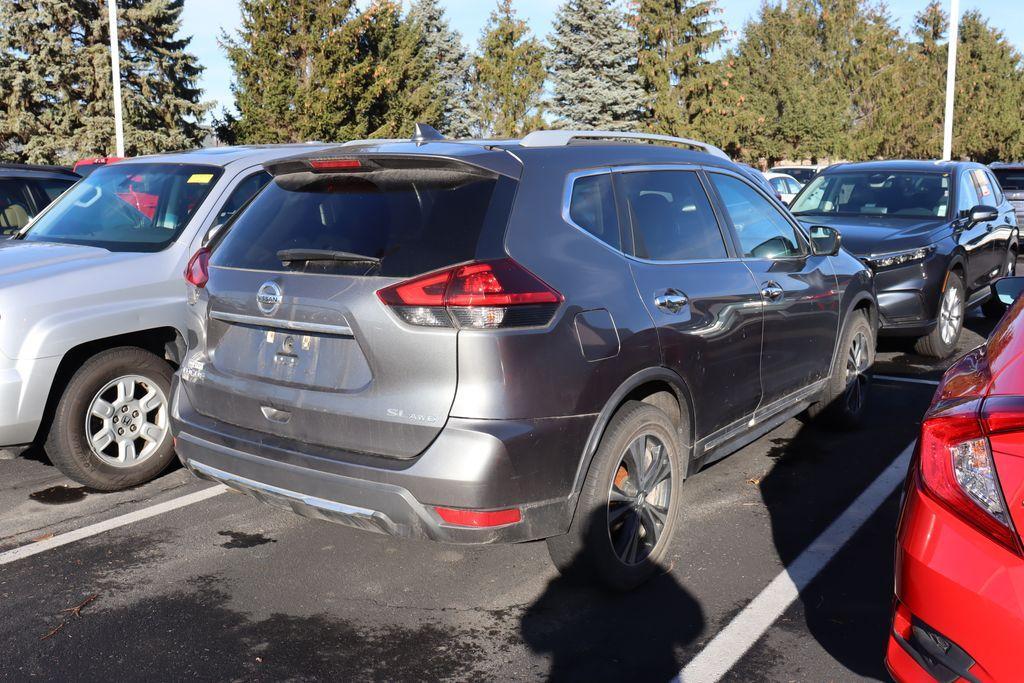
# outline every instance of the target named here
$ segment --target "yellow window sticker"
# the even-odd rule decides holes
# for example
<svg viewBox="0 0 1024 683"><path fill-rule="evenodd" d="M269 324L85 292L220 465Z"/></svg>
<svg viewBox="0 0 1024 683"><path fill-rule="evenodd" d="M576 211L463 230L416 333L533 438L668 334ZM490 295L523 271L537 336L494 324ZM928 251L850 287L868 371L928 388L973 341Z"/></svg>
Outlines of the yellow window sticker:
<svg viewBox="0 0 1024 683"><path fill-rule="evenodd" d="M189 184L206 184L210 182L213 178L213 173L197 173L190 176L187 182Z"/></svg>

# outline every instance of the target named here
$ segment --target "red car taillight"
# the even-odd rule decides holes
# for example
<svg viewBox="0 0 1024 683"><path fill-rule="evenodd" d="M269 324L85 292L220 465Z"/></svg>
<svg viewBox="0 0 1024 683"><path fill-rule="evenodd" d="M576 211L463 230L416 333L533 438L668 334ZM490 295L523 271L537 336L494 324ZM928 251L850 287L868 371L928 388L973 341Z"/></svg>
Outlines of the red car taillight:
<svg viewBox="0 0 1024 683"><path fill-rule="evenodd" d="M510 258L464 264L404 281L377 291L378 297L407 323L420 326L489 329L546 325L563 299L562 295Z"/></svg>
<svg viewBox="0 0 1024 683"><path fill-rule="evenodd" d="M944 405L940 403L929 412L922 426L919 448L919 475L923 490L931 497L962 519L1015 553L1020 554L1020 544L1013 527L997 474L987 435L995 427L1002 429L1010 418L1024 426L1024 420L1011 418L999 408L998 402L971 398Z"/></svg>
<svg viewBox="0 0 1024 683"><path fill-rule="evenodd" d="M208 267L210 255L210 251L205 247L200 249L192 256L187 265L184 274L186 281L196 287L201 289L205 287L209 280Z"/></svg>

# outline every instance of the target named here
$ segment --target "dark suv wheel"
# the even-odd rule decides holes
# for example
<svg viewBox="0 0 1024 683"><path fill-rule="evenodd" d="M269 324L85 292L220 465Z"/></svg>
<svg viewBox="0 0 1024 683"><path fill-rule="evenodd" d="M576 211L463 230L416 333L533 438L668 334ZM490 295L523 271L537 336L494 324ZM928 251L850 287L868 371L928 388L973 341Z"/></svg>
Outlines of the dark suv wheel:
<svg viewBox="0 0 1024 683"><path fill-rule="evenodd" d="M87 360L72 377L61 397L45 444L46 453L55 466L71 479L97 490L112 491L144 483L161 473L173 458L173 446L169 426L171 368L166 361L141 348L123 347L102 352Z"/></svg>
<svg viewBox="0 0 1024 683"><path fill-rule="evenodd" d="M826 389L820 401L807 410L812 417L822 419L831 426L841 429L857 428L862 420L870 387L869 369L873 364L876 344L874 332L867 313L858 311L851 315L839 343L836 360Z"/></svg>
<svg viewBox="0 0 1024 683"><path fill-rule="evenodd" d="M917 340L915 347L916 352L923 356L940 359L948 357L954 352L960 337L964 320L966 296L963 281L958 273L954 271L948 274L940 299L938 318L935 329L928 335Z"/></svg>
<svg viewBox="0 0 1024 683"><path fill-rule="evenodd" d="M584 483L575 517L568 534L547 539L549 552L555 564L563 573L584 578L596 578L615 590L628 590L642 583L655 573L671 546L685 461L681 456L676 428L666 413L651 405L631 401L621 407L607 428Z"/></svg>

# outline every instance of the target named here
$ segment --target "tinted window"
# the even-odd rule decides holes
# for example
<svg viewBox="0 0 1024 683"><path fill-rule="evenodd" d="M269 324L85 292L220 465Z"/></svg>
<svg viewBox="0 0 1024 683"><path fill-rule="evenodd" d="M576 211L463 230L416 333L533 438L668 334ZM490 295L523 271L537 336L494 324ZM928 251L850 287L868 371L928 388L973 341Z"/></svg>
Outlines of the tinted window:
<svg viewBox="0 0 1024 683"><path fill-rule="evenodd" d="M978 190L971 172L965 171L960 174L960 180L958 190L958 210L962 215L974 207L980 204L980 199Z"/></svg>
<svg viewBox="0 0 1024 683"><path fill-rule="evenodd" d="M406 170L402 172L367 172L309 178L308 173L275 178L236 219L211 258L213 265L270 270L407 277L476 258L485 225L490 225L491 200L499 195L498 179L448 170ZM290 261L285 266L277 252L291 249L338 251L382 259L380 264L331 260ZM508 217L508 201L495 201L496 222L503 227Z"/></svg>
<svg viewBox="0 0 1024 683"><path fill-rule="evenodd" d="M763 196L744 182L730 176L716 173L709 175L720 195L738 236L745 256L761 258L777 258L803 255L802 242L792 224Z"/></svg>
<svg viewBox="0 0 1024 683"><path fill-rule="evenodd" d="M21 180L0 179L0 230L5 235L13 234L26 225L30 220L32 211L27 189Z"/></svg>
<svg viewBox="0 0 1024 683"><path fill-rule="evenodd" d="M996 169L994 173L1004 191L1024 191L1024 169Z"/></svg>
<svg viewBox="0 0 1024 683"><path fill-rule="evenodd" d="M985 170L985 174L992 188L995 197L996 207L1004 201L1004 197L1002 189L991 172Z"/></svg>
<svg viewBox="0 0 1024 683"><path fill-rule="evenodd" d="M628 208L632 226L635 255L641 258L670 261L679 260L725 258L728 254L710 202L696 173L687 171L653 171L618 174L617 179L621 198Z"/></svg>
<svg viewBox="0 0 1024 683"><path fill-rule="evenodd" d="M614 194L610 174L604 174L578 178L574 183L570 204L570 218L575 224L616 249L620 248L620 239Z"/></svg>
<svg viewBox="0 0 1024 683"><path fill-rule="evenodd" d="M988 176L983 169L975 169L971 171L971 176L974 182L975 189L979 198L979 203L986 206L997 207L998 203L992 184Z"/></svg>
<svg viewBox="0 0 1024 683"><path fill-rule="evenodd" d="M66 193L43 215L23 237L27 240L92 245L114 251L159 251L174 241L190 220L221 175L220 168L195 165L150 163L130 164L125 163L101 167Z"/></svg>
<svg viewBox="0 0 1024 683"><path fill-rule="evenodd" d="M914 218L945 218L948 214L950 181L948 175L937 173L848 171L828 173L817 177L811 182L792 207L795 215L833 215L892 216Z"/></svg>
<svg viewBox="0 0 1024 683"><path fill-rule="evenodd" d="M216 226L226 222L248 201L271 180L271 175L265 171L261 171L245 178L238 184L222 207L215 220L211 225Z"/></svg>
<svg viewBox="0 0 1024 683"><path fill-rule="evenodd" d="M53 201L74 184L75 180L68 180L44 178L32 180L35 184L42 192L46 198L48 203Z"/></svg>

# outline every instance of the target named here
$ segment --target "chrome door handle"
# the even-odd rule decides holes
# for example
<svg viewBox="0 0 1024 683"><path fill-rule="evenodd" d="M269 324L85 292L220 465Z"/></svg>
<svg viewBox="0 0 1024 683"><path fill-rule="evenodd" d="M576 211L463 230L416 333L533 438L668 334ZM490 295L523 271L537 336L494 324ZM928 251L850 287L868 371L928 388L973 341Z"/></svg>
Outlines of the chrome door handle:
<svg viewBox="0 0 1024 683"><path fill-rule="evenodd" d="M761 293L762 298L768 301L777 301L783 298L784 292L780 285L774 282L769 282L762 285Z"/></svg>
<svg viewBox="0 0 1024 683"><path fill-rule="evenodd" d="M656 307L670 313L675 314L688 305L689 301L687 296L683 293L674 289L669 289L664 292L655 296L654 303Z"/></svg>

